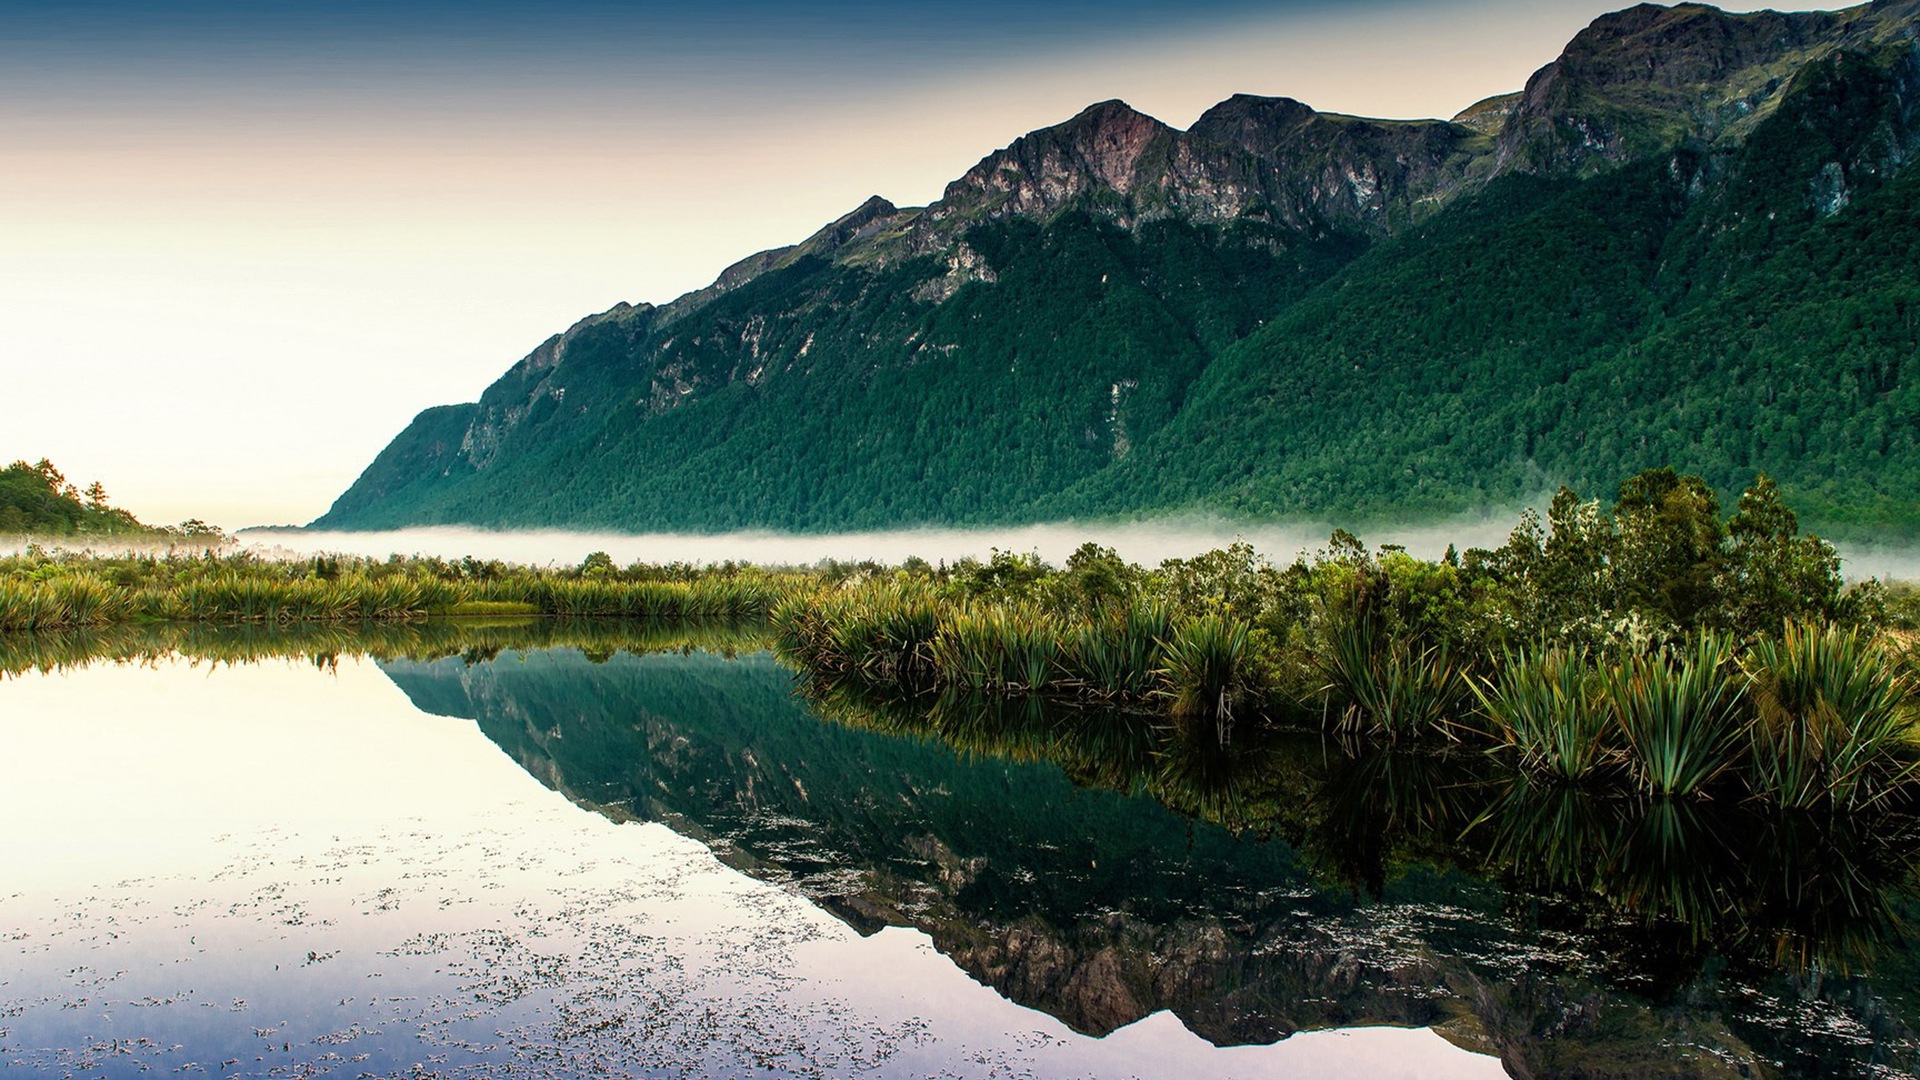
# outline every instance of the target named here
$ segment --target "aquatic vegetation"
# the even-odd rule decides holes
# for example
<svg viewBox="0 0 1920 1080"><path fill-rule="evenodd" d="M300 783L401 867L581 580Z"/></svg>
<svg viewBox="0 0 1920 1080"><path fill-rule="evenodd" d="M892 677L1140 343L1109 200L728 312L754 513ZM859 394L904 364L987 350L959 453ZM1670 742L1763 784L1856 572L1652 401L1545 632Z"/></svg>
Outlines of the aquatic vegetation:
<svg viewBox="0 0 1920 1080"><path fill-rule="evenodd" d="M1251 629L1247 624L1219 614L1209 614L1178 624L1165 643L1161 693L1167 699L1171 713L1178 717L1213 717L1224 723L1231 720L1240 702L1259 689L1251 671Z"/></svg>
<svg viewBox="0 0 1920 1080"><path fill-rule="evenodd" d="M872 595L838 592L806 596L791 596L775 606L768 616L780 646L801 659L810 670L916 686L926 679L933 642L939 627L936 610L920 591L910 588L885 589Z"/></svg>
<svg viewBox="0 0 1920 1080"><path fill-rule="evenodd" d="M1529 772L1563 782L1579 782L1589 779L1615 756L1618 730L1612 725L1604 704L1604 685L1600 670L1588 653L1579 647L1558 647L1507 654L1493 677L1473 680L1472 687L1489 722L1490 735L1515 753L1520 767Z"/></svg>
<svg viewBox="0 0 1920 1080"><path fill-rule="evenodd" d="M1122 610L1109 609L1089 621L1074 627L1065 640L1061 661L1070 678L1081 683L1090 694L1110 699L1137 700L1152 692L1165 665L1163 654L1173 633L1171 608L1145 599Z"/></svg>
<svg viewBox="0 0 1920 1080"><path fill-rule="evenodd" d="M769 571L687 571L669 580L658 567L609 574L421 559L384 561L327 556L294 562L272 562L243 554L226 556L59 557L29 556L0 559L0 632L45 630L127 620L274 623L410 620L435 615L535 614L574 617L660 618L731 618L761 616L781 597L799 587L800 576Z"/></svg>
<svg viewBox="0 0 1920 1080"><path fill-rule="evenodd" d="M1824 804L1850 809L1883 799L1917 768L1910 739L1915 729L1912 682L1876 642L1856 629L1789 623L1778 637L1756 641L1742 661L1752 707L1750 776L1753 784L1766 796L1786 806L1807 807Z"/></svg>
<svg viewBox="0 0 1920 1080"><path fill-rule="evenodd" d="M1672 653L1636 654L1602 670L1603 699L1627 746L1626 762L1637 786L1654 795L1689 795L1697 792L1735 764L1744 727L1743 684L1736 676L1731 639L1705 632Z"/></svg>
<svg viewBox="0 0 1920 1080"><path fill-rule="evenodd" d="M1317 663L1326 680L1322 692L1329 704L1341 706L1341 725L1345 730L1373 732L1392 741L1445 730L1450 719L1459 712L1468 687L1463 672L1444 645L1419 646L1403 640L1387 639L1369 619L1357 619L1329 633L1326 650Z"/></svg>
<svg viewBox="0 0 1920 1080"><path fill-rule="evenodd" d="M943 620L931 643L931 660L943 682L976 690L1037 694L1056 681L1063 634L1059 622L1047 613L1003 604L962 607Z"/></svg>

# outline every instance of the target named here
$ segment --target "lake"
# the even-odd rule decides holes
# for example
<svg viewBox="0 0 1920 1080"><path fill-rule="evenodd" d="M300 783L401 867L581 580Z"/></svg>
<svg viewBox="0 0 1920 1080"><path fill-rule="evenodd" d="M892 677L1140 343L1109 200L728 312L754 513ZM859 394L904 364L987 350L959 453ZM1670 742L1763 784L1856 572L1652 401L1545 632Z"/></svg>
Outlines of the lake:
<svg viewBox="0 0 1920 1080"><path fill-rule="evenodd" d="M1767 818L1733 806L1627 805L1514 787L1467 755L1348 750L1313 737L1166 728L1146 717L957 700L890 702L795 682L750 627L508 623L292 631L124 628L56 639L9 639L0 653L0 994L0 1061L75 1077L187 1070L230 1075L1080 1077L1913 1076L1920 1057L1920 953L1912 946L1916 831L1910 821Z"/></svg>

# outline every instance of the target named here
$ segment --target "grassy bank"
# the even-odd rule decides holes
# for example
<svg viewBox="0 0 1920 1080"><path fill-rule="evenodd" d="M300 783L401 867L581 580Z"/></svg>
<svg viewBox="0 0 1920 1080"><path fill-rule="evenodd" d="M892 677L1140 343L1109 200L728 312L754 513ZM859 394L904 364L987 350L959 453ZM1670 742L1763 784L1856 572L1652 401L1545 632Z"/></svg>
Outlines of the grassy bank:
<svg viewBox="0 0 1920 1080"><path fill-rule="evenodd" d="M32 554L0 559L0 633L40 635L130 624L338 625L502 616L768 621L781 655L813 679L854 683L893 696L951 693L1117 707L1213 728L1224 741L1248 725L1306 727L1382 743L1441 739L1485 745L1515 770L1547 782L1624 789L1655 796L1731 795L1796 807L1857 808L1891 798L1914 778L1916 676L1899 631L1920 621L1915 593L1874 584L1845 589L1832 547L1806 535L1763 477L1723 520L1716 496L1697 479L1656 469L1627 480L1611 508L1562 490L1544 519L1526 514L1503 546L1425 560L1336 531L1324 550L1278 566L1243 544L1147 569L1086 544L1060 567L1010 552L949 565L827 565L799 571L737 566L616 566L602 553L570 568L532 568L478 560L319 558L279 562L234 555L105 558Z"/></svg>
<svg viewBox="0 0 1920 1080"><path fill-rule="evenodd" d="M289 624L412 620L435 616L540 615L570 617L737 619L764 616L777 601L811 581L798 576L742 567L614 567L601 556L573 569L543 569L472 560L319 558L279 563L240 554L221 557L91 557L28 555L0 559L0 633L63 630L128 622L239 622Z"/></svg>

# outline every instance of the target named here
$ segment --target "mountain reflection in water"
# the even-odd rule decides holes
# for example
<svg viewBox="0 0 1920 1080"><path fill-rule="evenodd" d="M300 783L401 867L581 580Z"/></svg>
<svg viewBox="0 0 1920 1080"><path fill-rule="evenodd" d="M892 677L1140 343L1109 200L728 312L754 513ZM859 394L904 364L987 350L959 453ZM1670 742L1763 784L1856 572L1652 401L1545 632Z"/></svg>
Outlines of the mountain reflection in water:
<svg viewBox="0 0 1920 1080"><path fill-rule="evenodd" d="M1907 813L1864 818L1758 813L1740 806L1599 799L1573 790L1519 786L1475 752L1387 752L1335 745L1311 735L1183 729L1149 717L950 697L908 702L877 700L833 686L802 686L769 656L757 627L501 621L273 631L123 627L55 638L0 638L0 674L180 655L221 663L294 656L326 668L348 654L368 654L420 710L469 719L538 781L612 820L659 820L753 876L778 883L863 933L912 926L971 977L1086 1034L1104 1034L1165 1009L1216 1046L1262 1043L1297 1032L1378 1023L1431 1027L1461 1047L1499 1055L1513 1076L1913 1076L1920 1061L1920 956L1911 940L1920 831Z"/></svg>
<svg viewBox="0 0 1920 1080"><path fill-rule="evenodd" d="M706 843L734 865L791 887L865 932L890 924L916 927L973 977L1084 1032L1102 1034L1164 1008L1216 1045L1266 1042L1293 1032L1369 1022L1432 1026L1460 1045L1499 1054L1516 1076L1911 1075L1916 1066L1915 954L1907 938L1920 833L1908 815L1845 819L1756 813L1738 806L1623 801L1515 784L1477 754L1344 749L1311 736L1184 730L1149 717L960 698L888 703L829 685L795 695L793 676L765 654L612 656L554 649L499 663L392 661L381 666L421 709L468 718L541 781L609 817L659 820Z"/></svg>

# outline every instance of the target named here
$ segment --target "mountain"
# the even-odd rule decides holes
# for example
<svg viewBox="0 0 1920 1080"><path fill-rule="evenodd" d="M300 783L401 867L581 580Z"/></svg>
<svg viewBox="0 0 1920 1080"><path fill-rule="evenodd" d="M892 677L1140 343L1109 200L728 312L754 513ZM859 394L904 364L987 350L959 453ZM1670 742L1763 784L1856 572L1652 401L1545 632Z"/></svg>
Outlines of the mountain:
<svg viewBox="0 0 1920 1080"><path fill-rule="evenodd" d="M703 530L761 527L809 530L1126 515L1186 509L1354 520L1455 512L1527 499L1560 482L1596 494L1643 467L1670 464L1735 490L1765 470L1810 521L1827 528L1912 529L1920 520L1920 175L1904 167L1920 152L1920 0L1884 0L1839 12L1730 14L1703 5L1641 6L1599 18L1516 93L1479 102L1450 121L1385 121L1321 113L1288 98L1231 97L1182 132L1111 100L987 156L927 207L899 208L877 196L800 244L734 264L712 285L661 307L622 304L548 339L470 404L427 409L389 445L315 526L362 529L428 523Z"/></svg>

